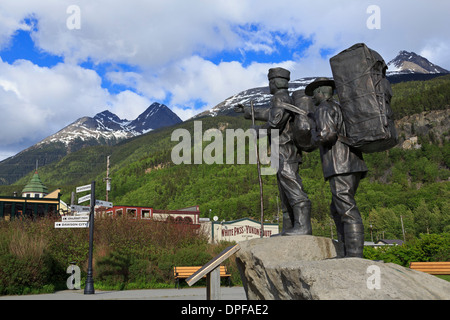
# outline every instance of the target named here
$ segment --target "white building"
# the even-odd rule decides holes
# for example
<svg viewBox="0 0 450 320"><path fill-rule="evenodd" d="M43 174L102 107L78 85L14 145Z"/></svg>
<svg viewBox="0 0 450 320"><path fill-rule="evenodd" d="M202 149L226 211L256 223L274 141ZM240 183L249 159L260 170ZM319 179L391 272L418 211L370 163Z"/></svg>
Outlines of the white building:
<svg viewBox="0 0 450 320"><path fill-rule="evenodd" d="M209 219L202 219L201 217L200 222L202 230L209 236L209 243L216 243L222 241L239 242L261 237L261 223L252 219L244 218L232 221L209 221ZM279 233L279 225L272 223L264 223L264 228L263 237L266 238Z"/></svg>

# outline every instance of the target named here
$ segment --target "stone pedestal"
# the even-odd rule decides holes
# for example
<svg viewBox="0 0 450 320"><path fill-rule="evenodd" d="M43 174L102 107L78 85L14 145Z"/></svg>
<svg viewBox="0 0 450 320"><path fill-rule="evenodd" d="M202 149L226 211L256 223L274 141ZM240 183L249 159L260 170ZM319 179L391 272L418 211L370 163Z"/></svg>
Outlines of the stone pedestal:
<svg viewBox="0 0 450 320"><path fill-rule="evenodd" d="M291 300L295 299L304 300L337 300L353 299L374 300L397 299L450 299L450 283L431 275L390 263L377 262L365 259L355 258L343 258L343 248L340 244L327 238L311 236L291 236L256 239L240 243L240 249L236 254L236 260L248 300Z"/></svg>

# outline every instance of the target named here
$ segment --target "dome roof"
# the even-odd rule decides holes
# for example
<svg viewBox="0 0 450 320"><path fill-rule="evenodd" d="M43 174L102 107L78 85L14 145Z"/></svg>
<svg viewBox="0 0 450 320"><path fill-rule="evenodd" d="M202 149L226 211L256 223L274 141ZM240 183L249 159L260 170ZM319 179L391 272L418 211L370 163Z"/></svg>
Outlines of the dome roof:
<svg viewBox="0 0 450 320"><path fill-rule="evenodd" d="M42 193L46 194L48 193L48 189L42 182L39 176L37 171L36 170L32 178L28 184L26 185L22 191L22 194L25 193L31 192L36 193Z"/></svg>

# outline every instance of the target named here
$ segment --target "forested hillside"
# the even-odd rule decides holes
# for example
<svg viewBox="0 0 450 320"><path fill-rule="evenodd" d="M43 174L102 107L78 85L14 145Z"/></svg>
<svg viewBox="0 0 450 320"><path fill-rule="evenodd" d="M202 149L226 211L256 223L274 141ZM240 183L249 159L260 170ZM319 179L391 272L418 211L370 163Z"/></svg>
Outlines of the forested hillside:
<svg viewBox="0 0 450 320"><path fill-rule="evenodd" d="M171 159L171 150L179 141L171 141L171 133L178 128L188 129L193 137L194 121L189 121L179 125L154 131L138 137L124 141L114 146L99 146L86 148L68 155L60 161L39 169L40 177L50 190L61 187L64 201L70 202L70 195L76 186L86 184L93 180L97 181L97 199L105 199L106 157L110 154L112 187L109 198L115 205L148 206L159 209L176 209L195 205L199 205L202 217L218 216L221 221L247 217L258 219L260 215L259 188L256 165L222 164L188 164L174 165ZM422 233L438 233L450 230L450 146L447 134L438 144L425 137L419 136L418 148L406 150L399 148L364 156L369 169L368 177L361 182L356 198L365 223L366 238L402 238L401 220L404 225L406 237L415 237ZM408 82L393 85L394 97L392 104L397 119L417 112L449 108L450 88L450 75L427 81ZM328 236L334 231L334 225L328 216L330 199L329 185L323 179L318 150L305 155L299 172L312 203L314 234ZM265 219L274 223L281 217L276 176L263 176ZM203 132L210 128L220 128L225 139L226 129L250 128L251 121L238 117L201 118ZM32 176L28 175L13 185L0 188L0 193L4 195L20 190Z"/></svg>
<svg viewBox="0 0 450 320"><path fill-rule="evenodd" d="M372 225L374 234L383 233L386 238L398 238L402 236L400 222L401 214L407 233L412 236L424 232L435 232L450 231L450 191L448 179L450 174L448 168L449 162L450 146L447 142L443 147L425 144L419 149L409 150L393 149L388 152L364 155L370 171L367 179L362 181L357 196L357 202L364 217L366 226ZM114 186L111 196L116 203L149 206L166 209L175 209L193 205L199 205L203 216L216 215L222 220L230 220L245 217L260 218L258 177L255 165L188 165L170 166L163 169L152 167L144 159L117 171L113 176ZM315 224L315 234L329 235L331 221L328 216L331 197L328 184L323 179L318 151L305 155L300 171L305 189L313 204L313 217ZM275 176L263 176L265 218L269 221L276 222L279 202Z"/></svg>
<svg viewBox="0 0 450 320"><path fill-rule="evenodd" d="M450 74L425 81L409 81L392 85L394 94L392 100L392 104L394 115L396 120L400 119L405 116L415 114L423 111L440 110L450 108Z"/></svg>

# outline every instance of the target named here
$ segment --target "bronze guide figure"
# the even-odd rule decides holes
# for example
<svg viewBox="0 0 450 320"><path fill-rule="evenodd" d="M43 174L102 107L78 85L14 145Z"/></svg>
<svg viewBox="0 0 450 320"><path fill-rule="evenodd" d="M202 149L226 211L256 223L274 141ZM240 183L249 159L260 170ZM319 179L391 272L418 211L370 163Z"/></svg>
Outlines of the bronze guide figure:
<svg viewBox="0 0 450 320"><path fill-rule="evenodd" d="M346 257L363 257L364 231L362 219L355 201L355 196L360 180L366 176L368 170L363 159L363 153L377 152L389 149L397 143L397 133L391 117L390 101L392 96L390 85L385 76L387 66L379 54L360 43L353 46L330 59L334 79L318 77L303 90L298 90L289 95L288 88L291 72L282 68L269 69L268 76L270 92L272 96L269 108L255 110L253 114L256 120L267 121L261 126L253 126L254 129L267 129L270 136L270 130L279 129L279 169L277 173L277 182L282 203L283 221L281 236L300 235L311 235L311 203L303 188L302 181L298 173L303 151L310 152L319 147L324 179L329 182L332 198L330 213L336 225L338 236L338 241L344 244ZM239 104L234 107L235 112L244 113L244 118L252 119L252 110L247 106ZM341 105L332 98L336 89Z"/></svg>

